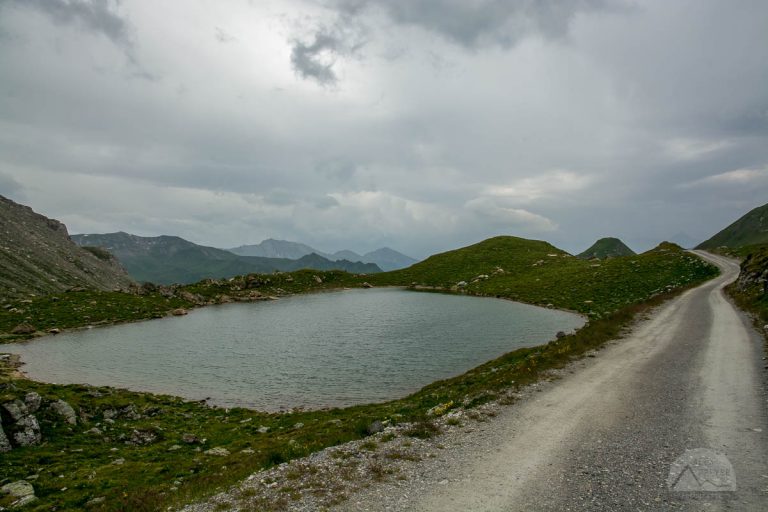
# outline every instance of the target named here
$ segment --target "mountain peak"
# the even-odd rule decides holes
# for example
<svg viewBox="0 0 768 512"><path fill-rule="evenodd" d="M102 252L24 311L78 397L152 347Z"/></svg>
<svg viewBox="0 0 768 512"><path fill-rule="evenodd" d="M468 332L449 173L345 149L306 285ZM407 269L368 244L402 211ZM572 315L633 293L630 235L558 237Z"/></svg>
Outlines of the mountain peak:
<svg viewBox="0 0 768 512"><path fill-rule="evenodd" d="M582 259L604 259L623 256L629 256L637 254L623 243L620 239L613 237L606 237L598 240L589 248L576 256Z"/></svg>

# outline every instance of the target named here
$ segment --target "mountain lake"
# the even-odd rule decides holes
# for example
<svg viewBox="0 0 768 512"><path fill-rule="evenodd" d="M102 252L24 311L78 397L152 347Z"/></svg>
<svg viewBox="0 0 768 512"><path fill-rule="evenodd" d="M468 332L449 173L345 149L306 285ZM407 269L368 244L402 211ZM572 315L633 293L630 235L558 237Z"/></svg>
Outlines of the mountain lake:
<svg viewBox="0 0 768 512"><path fill-rule="evenodd" d="M228 304L197 309L184 316L69 332L11 346L11 351L21 355L24 372L32 379L60 384L85 383L175 395L227 407L240 406L269 411L354 405L403 397L436 380L452 377L517 348L542 344L554 339L558 331L571 332L585 324L583 316L499 299L407 291L395 288L342 291L293 296L270 302Z"/></svg>

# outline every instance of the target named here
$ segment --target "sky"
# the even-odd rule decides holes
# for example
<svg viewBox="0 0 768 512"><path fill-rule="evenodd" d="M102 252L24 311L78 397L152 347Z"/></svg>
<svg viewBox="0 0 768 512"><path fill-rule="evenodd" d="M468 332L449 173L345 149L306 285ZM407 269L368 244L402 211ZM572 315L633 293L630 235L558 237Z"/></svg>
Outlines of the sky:
<svg viewBox="0 0 768 512"><path fill-rule="evenodd" d="M571 252L581 252L600 236L618 236L638 252L681 234L698 243L768 199L768 7L765 0L434 0L0 0L0 194L66 223L71 233L128 232L142 236L175 235L207 246L232 247L272 238L300 241L329 252L345 248L363 252L386 245L418 258L503 234L542 239Z"/></svg>

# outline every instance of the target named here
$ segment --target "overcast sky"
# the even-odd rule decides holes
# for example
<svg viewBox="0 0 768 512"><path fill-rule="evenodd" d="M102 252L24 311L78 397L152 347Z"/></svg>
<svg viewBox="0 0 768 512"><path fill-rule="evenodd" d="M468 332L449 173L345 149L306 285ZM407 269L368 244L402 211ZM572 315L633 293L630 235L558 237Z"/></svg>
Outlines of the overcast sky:
<svg viewBox="0 0 768 512"><path fill-rule="evenodd" d="M147 236L174 234L204 245L231 247L271 237L306 242L322 250L350 249L362 252L386 245L419 258L503 233L546 240L571 252L583 250L600 236L618 236L638 251L683 232L699 242L768 199L768 8L766 0L612 1L590 0L225 0L0 0L0 193L66 223L71 233L124 231Z"/></svg>

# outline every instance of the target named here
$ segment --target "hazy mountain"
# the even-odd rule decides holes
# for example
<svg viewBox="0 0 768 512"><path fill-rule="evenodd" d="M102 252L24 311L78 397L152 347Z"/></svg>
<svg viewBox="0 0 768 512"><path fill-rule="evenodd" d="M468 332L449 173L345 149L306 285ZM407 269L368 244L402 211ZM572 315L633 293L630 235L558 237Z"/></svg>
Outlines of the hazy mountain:
<svg viewBox="0 0 768 512"><path fill-rule="evenodd" d="M349 250L341 250L329 255L326 255L322 253L317 253L327 257L332 260L345 259L351 261L365 261L362 256L353 251Z"/></svg>
<svg viewBox="0 0 768 512"><path fill-rule="evenodd" d="M623 243L619 238L608 237L597 240L590 248L576 256L582 259L603 259L624 256L636 255L636 253Z"/></svg>
<svg viewBox="0 0 768 512"><path fill-rule="evenodd" d="M412 265L418 261L390 248L381 248L361 256L352 250L342 250L332 253L324 252L302 243L272 239L267 239L258 244L241 246L228 250L232 253L243 256L257 256L261 257L297 259L313 253L319 255L332 261L343 260L354 262L373 263L385 271L403 268Z"/></svg>
<svg viewBox="0 0 768 512"><path fill-rule="evenodd" d="M225 278L248 273L269 273L275 271L291 271L306 268L321 270L339 269L354 273L373 273L382 271L376 265L339 261L333 262L316 254L303 256L298 259L240 256L226 250L198 245L175 236L142 237L125 233L72 235L72 239L80 245L98 246L108 250L118 258L131 276L140 281L147 281L160 284L183 283L192 283L207 278Z"/></svg>
<svg viewBox="0 0 768 512"><path fill-rule="evenodd" d="M244 245L227 250L237 255L244 256L251 256L271 258L285 258L295 260L307 255L314 253L326 257L322 252L305 244L281 240L271 239L267 239L258 244L252 245Z"/></svg>
<svg viewBox="0 0 768 512"><path fill-rule="evenodd" d="M0 297L14 297L32 293L39 294L58 292L74 287L108 290L126 287L132 282L127 273L111 255L103 251L83 249L71 241L65 224L36 213L32 209L0 196Z"/></svg>
<svg viewBox="0 0 768 512"><path fill-rule="evenodd" d="M365 262L374 263L384 270L387 271L406 268L418 262L414 259L390 248L385 247L367 253L362 256L362 261Z"/></svg>
<svg viewBox="0 0 768 512"><path fill-rule="evenodd" d="M698 245L696 249L710 249L723 246L734 248L755 244L768 243L768 203L752 210L718 233L711 238Z"/></svg>

